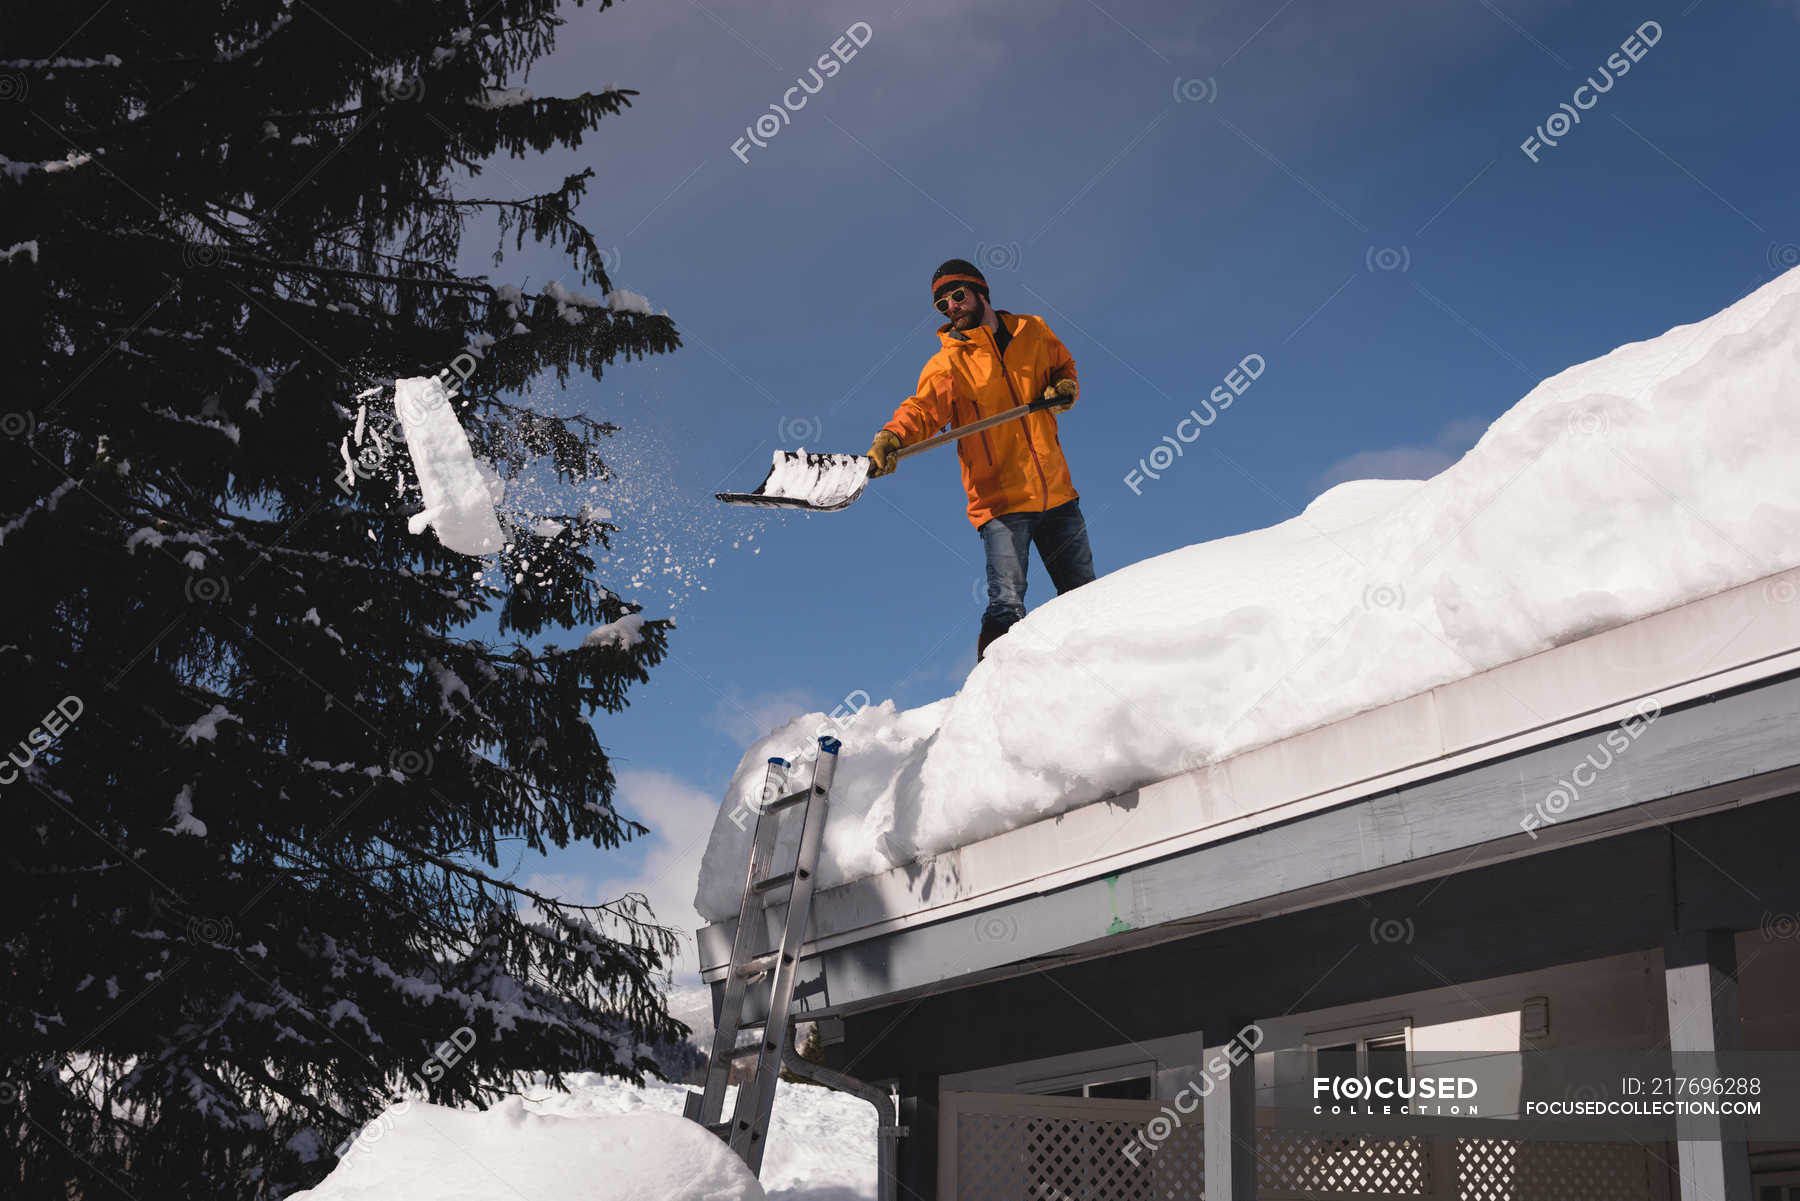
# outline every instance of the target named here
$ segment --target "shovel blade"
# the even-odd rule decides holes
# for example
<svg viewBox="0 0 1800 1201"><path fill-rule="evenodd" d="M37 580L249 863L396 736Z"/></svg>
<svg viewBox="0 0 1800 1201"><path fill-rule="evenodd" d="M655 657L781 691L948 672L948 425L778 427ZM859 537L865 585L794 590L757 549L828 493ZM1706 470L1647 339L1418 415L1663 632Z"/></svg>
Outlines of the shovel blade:
<svg viewBox="0 0 1800 1201"><path fill-rule="evenodd" d="M757 493L735 493L717 492L715 498L732 506L805 511L810 512L831 512L845 508L855 500L855 496L827 505L813 503L801 498L770 496Z"/></svg>
<svg viewBox="0 0 1800 1201"><path fill-rule="evenodd" d="M869 459L863 455L810 453L803 449L798 451L776 451L770 471L757 489L749 493L715 493L716 497L724 503L738 506L822 512L837 511L849 506L860 496L868 480Z"/></svg>

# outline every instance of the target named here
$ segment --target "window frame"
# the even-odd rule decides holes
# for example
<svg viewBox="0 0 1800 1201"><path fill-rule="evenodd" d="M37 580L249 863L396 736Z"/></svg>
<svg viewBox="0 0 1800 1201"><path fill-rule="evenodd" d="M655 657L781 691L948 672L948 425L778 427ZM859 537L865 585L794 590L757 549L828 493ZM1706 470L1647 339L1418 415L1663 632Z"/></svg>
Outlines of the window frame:
<svg viewBox="0 0 1800 1201"><path fill-rule="evenodd" d="M1142 1078L1148 1078L1150 1098L1155 1098L1158 1066L1155 1060L1144 1059L1115 1065L1059 1074L1052 1076L1019 1081L1015 1086L1018 1091L1030 1095L1050 1095L1079 1086L1085 1099L1089 1087Z"/></svg>
<svg viewBox="0 0 1800 1201"><path fill-rule="evenodd" d="M1800 1167L1778 1168L1771 1168L1758 1171L1753 1166L1751 1176L1752 1196L1760 1197L1761 1188L1776 1187L1800 1195Z"/></svg>
<svg viewBox="0 0 1800 1201"><path fill-rule="evenodd" d="M1324 1049L1350 1044L1356 1047L1357 1075L1369 1076L1369 1043L1403 1036L1405 1064L1408 1078L1412 1078L1414 1067L1414 1028L1411 1014L1398 1014L1368 1020L1351 1025L1310 1031L1303 1035L1302 1046L1309 1056L1309 1062L1314 1076L1320 1075L1318 1053Z"/></svg>

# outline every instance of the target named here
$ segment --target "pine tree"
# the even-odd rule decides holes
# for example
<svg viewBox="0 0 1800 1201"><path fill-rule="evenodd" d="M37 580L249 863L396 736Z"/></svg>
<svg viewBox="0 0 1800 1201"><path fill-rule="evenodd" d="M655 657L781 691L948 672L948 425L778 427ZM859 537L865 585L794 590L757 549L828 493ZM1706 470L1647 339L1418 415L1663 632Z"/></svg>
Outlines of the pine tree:
<svg viewBox="0 0 1800 1201"><path fill-rule="evenodd" d="M605 475L602 420L534 411L527 386L678 347L673 322L611 285L597 240L575 217L593 168L540 195L483 196L473 187L491 156L573 147L637 93L615 88L560 100L499 90L553 47L558 0L144 0L87 8L10 4L0 15L0 229L0 299L10 400L0 401L0 551L6 566L0 648L6 898L0 922L0 1192L9 1197L279 1196L328 1172L336 1148L399 1092L416 1089L443 1103L488 1102L518 1086L520 1072L592 1070L642 1078L654 1046L682 1035L657 990L673 943L636 896L583 908L510 883L517 853L577 843L610 848L644 830L614 809L612 771L589 718L619 708L665 652L667 624L651 621L584 644L567 633L636 611L592 578L613 526L574 499L545 526L505 515L507 548L483 561L454 553L407 525L421 500L391 426L392 380L445 370L473 448L505 477L552 468L568 496ZM570 263L569 281L530 292L459 271L457 254L469 225L500 234L494 264L532 238Z"/></svg>

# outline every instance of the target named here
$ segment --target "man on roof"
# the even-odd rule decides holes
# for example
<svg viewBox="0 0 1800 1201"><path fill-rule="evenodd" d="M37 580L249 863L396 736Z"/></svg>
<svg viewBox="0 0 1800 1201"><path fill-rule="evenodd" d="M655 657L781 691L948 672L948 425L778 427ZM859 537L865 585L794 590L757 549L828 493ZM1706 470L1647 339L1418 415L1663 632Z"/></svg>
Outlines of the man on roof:
<svg viewBox="0 0 1800 1201"><path fill-rule="evenodd" d="M985 548L988 602L977 643L978 661L992 642L1023 617L1029 549L1032 544L1059 595L1095 579L1087 532L1060 442L1056 415L1074 406L1078 391L1076 369L1069 351L1039 316L996 311L989 302L989 286L980 270L964 259L949 259L932 274L934 306L950 320L937 330L942 346L921 371L917 388L876 435L869 450L872 478L888 474L897 467L896 451L950 426L960 426L1037 400L1058 398L1059 403L961 439L957 444L968 515Z"/></svg>

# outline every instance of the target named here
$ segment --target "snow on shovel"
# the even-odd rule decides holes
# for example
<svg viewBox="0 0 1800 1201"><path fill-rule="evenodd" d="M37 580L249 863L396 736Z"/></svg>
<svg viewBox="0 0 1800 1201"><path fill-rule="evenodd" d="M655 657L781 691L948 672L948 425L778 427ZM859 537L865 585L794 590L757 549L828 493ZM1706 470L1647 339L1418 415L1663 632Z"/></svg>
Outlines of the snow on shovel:
<svg viewBox="0 0 1800 1201"><path fill-rule="evenodd" d="M752 493L715 493L718 499L730 505L823 512L841 510L857 500L867 483L870 461L866 455L809 453L803 449L796 451L775 450L770 472ZM1064 401L1061 396L1052 396L968 423L895 452L896 460L935 448Z"/></svg>

